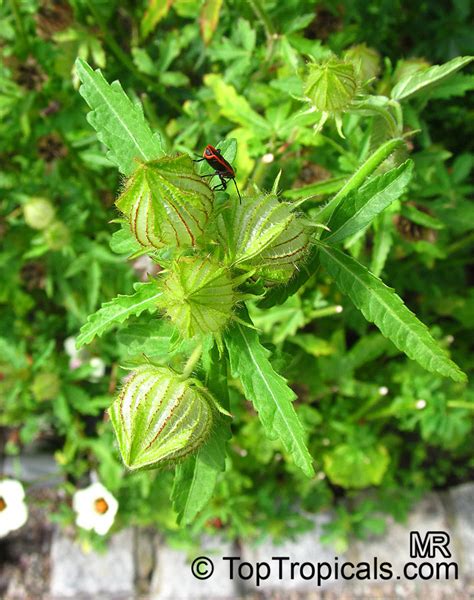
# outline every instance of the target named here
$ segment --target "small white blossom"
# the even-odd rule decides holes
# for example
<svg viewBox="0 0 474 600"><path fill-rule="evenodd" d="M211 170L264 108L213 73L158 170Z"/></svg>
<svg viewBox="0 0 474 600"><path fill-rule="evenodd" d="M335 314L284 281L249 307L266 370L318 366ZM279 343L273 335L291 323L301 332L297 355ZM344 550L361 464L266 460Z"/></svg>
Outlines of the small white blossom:
<svg viewBox="0 0 474 600"><path fill-rule="evenodd" d="M118 502L110 492L100 483L96 482L81 490L76 491L73 498L73 508L76 513L76 525L87 530L93 530L100 535L104 535L108 532L114 521L118 508Z"/></svg>
<svg viewBox="0 0 474 600"><path fill-rule="evenodd" d="M72 358L76 357L77 356L79 352L76 348L76 338L72 336L70 336L64 340L64 347L66 354Z"/></svg>
<svg viewBox="0 0 474 600"><path fill-rule="evenodd" d="M89 360L89 365L92 369L91 373L87 379L92 382L97 382L104 376L106 367L105 363L100 357L94 357Z"/></svg>
<svg viewBox="0 0 474 600"><path fill-rule="evenodd" d="M425 408L427 403L426 402L424 399L420 399L415 403L416 408L420 410Z"/></svg>
<svg viewBox="0 0 474 600"><path fill-rule="evenodd" d="M269 164L273 162L274 160L274 155L271 153L266 153L261 159L262 162L266 164Z"/></svg>
<svg viewBox="0 0 474 600"><path fill-rule="evenodd" d="M25 524L28 516L28 511L24 499L25 493L22 485L19 481L11 479L4 479L0 481L0 537L6 536L10 532L20 528Z"/></svg>
<svg viewBox="0 0 474 600"><path fill-rule="evenodd" d="M383 396L387 395L389 392L389 391L388 387L384 386L380 386L378 392L379 390L379 394Z"/></svg>

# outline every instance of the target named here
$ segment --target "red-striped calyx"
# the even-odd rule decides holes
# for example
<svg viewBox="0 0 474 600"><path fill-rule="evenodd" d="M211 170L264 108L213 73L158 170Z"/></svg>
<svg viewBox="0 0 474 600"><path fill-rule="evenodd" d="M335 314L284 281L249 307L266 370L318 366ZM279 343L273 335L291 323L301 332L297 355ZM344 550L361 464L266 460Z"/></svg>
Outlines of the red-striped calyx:
<svg viewBox="0 0 474 600"><path fill-rule="evenodd" d="M213 193L205 181L195 173L192 160L186 155L175 157L166 157L140 164L128 181L123 192L116 202L117 207L126 215L133 235L142 246L151 248L174 247L194 247L202 235L209 220L213 205Z"/></svg>
<svg viewBox="0 0 474 600"><path fill-rule="evenodd" d="M123 387L118 397L108 410L116 435L121 455L126 466L132 470L152 468L179 461L198 449L206 440L210 432L218 405L209 393L199 381L181 377L169 368L150 365L143 365L133 372Z"/></svg>

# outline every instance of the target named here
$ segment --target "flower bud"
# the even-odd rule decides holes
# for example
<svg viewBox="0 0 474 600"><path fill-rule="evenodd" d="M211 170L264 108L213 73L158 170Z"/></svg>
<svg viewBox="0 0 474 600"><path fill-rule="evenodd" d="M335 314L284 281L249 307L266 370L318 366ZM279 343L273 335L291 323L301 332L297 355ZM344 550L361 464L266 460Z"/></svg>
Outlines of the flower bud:
<svg viewBox="0 0 474 600"><path fill-rule="evenodd" d="M176 157L166 157L141 164L128 181L123 192L116 202L117 206L128 218L132 233L141 245L147 247L161 248L165 246L180 247L195 246L204 231L209 219L213 203L213 194L209 187L194 171L192 160L186 154Z"/></svg>
<svg viewBox="0 0 474 600"><path fill-rule="evenodd" d="M205 441L212 427L215 411L212 398L206 390L194 379L183 379L169 368L144 365L136 370L124 385L119 396L108 410L117 438L123 461L129 469L151 468L182 459L199 448Z"/></svg>
<svg viewBox="0 0 474 600"><path fill-rule="evenodd" d="M23 213L25 222L31 229L42 230L49 226L52 222L55 216L55 210L53 205L48 199L40 197L34 197L29 199L27 203L23 207Z"/></svg>
<svg viewBox="0 0 474 600"><path fill-rule="evenodd" d="M234 289L240 283L232 278L229 270L212 259L199 257L181 257L173 263L163 279L163 296L160 302L161 306L184 338L191 338L197 335L213 334L218 335L228 322L231 317L239 295Z"/></svg>
<svg viewBox="0 0 474 600"><path fill-rule="evenodd" d="M356 72L361 82L361 84L379 75L381 66L380 55L375 49L369 47L364 43L351 46L344 54L344 58L348 61L354 64Z"/></svg>
<svg viewBox="0 0 474 600"><path fill-rule="evenodd" d="M352 63L342 61L333 57L324 64L312 63L309 66L309 71L305 86L305 93L308 98L316 109L325 113L333 113L341 111L349 107L356 94L357 88L357 81L354 66Z"/></svg>

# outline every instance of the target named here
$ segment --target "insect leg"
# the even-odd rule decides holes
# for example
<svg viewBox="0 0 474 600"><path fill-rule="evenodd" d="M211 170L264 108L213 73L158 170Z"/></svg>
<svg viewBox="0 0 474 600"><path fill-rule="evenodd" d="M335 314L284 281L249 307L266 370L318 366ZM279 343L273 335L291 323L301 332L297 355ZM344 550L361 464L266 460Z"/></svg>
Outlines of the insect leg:
<svg viewBox="0 0 474 600"><path fill-rule="evenodd" d="M239 202L240 204L242 200L241 199L241 195L237 185L236 182L235 178L232 178L233 181L239 198Z"/></svg>

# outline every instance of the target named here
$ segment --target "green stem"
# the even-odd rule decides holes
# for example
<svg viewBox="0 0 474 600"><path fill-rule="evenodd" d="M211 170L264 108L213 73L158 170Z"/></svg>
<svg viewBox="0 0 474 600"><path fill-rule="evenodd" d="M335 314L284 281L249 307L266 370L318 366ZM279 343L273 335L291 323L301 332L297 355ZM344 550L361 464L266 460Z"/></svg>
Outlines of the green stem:
<svg viewBox="0 0 474 600"><path fill-rule="evenodd" d="M122 65L126 68L139 80L147 86L150 87L159 98L179 113L183 112L182 107L173 99L167 95L165 89L150 78L141 73L127 54L123 50L110 33L106 24L96 9L92 0L86 0L86 3L94 18L102 31L105 42Z"/></svg>
<svg viewBox="0 0 474 600"><path fill-rule="evenodd" d="M203 349L202 343L198 345L193 351L191 355L188 359L185 365L181 376L181 380L188 379L199 360L200 360Z"/></svg>
<svg viewBox="0 0 474 600"><path fill-rule="evenodd" d="M400 138L396 138L386 142L375 151L357 170L336 195L330 201L326 206L321 209L317 216L319 222L327 223L334 211L343 199L351 192L362 184L368 176L372 174L385 159L397 148L404 145L404 140Z"/></svg>

